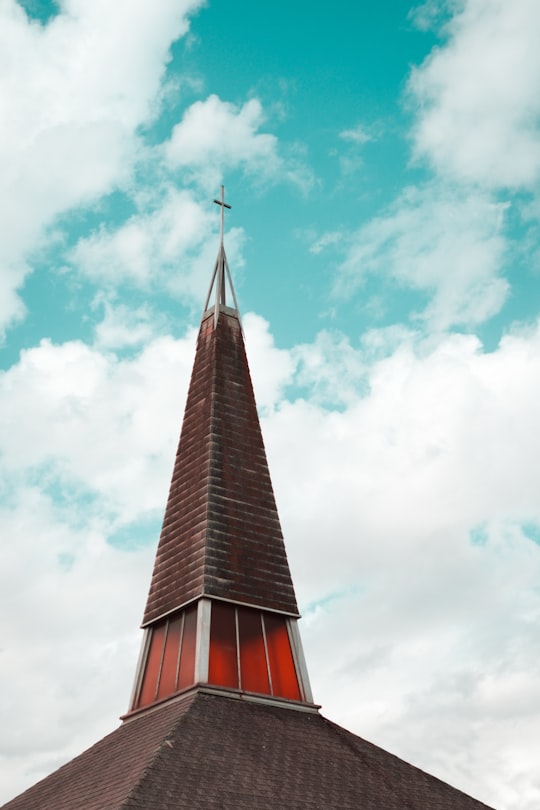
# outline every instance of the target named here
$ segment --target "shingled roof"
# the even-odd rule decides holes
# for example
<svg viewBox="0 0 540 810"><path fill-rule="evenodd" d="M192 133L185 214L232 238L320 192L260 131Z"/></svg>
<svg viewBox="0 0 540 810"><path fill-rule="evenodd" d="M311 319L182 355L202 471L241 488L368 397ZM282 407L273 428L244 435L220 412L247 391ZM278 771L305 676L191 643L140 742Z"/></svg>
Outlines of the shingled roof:
<svg viewBox="0 0 540 810"><path fill-rule="evenodd" d="M238 313L222 305L216 322L214 309L207 311L202 320L183 424L144 619L144 625L198 597L211 596L297 615L298 611L266 458Z"/></svg>
<svg viewBox="0 0 540 810"><path fill-rule="evenodd" d="M160 708L140 714L43 781L4 806L4 810L186 810L378 810L486 810L487 806L325 719L317 712L301 711L198 691Z"/></svg>

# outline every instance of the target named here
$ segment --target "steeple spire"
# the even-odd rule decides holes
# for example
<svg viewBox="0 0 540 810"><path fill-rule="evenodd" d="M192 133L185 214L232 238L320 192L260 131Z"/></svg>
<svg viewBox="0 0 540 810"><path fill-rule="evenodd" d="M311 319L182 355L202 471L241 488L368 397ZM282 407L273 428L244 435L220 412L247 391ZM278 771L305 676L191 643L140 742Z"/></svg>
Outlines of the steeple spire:
<svg viewBox="0 0 540 810"><path fill-rule="evenodd" d="M221 198L212 201L220 206L220 242L218 254L211 279L210 285L204 308L205 313L208 309L213 289L215 288L214 319L214 326L216 326L218 321L220 311L220 307L226 307L226 280L228 282L232 298L234 304L234 308L239 318L239 311L235 292L231 276L224 246L224 215L225 209L231 210L232 206L226 203L224 199L224 187L222 184L221 189Z"/></svg>
<svg viewBox="0 0 540 810"><path fill-rule="evenodd" d="M298 611L266 458L235 297L223 243L224 194L221 190L221 235L219 251L202 320L179 445L143 623L145 637L130 711L137 711L191 688L224 688L251 699L260 698L312 705L312 698L297 627ZM232 292L235 308L225 305L225 279ZM216 298L213 308L207 308L214 285Z"/></svg>

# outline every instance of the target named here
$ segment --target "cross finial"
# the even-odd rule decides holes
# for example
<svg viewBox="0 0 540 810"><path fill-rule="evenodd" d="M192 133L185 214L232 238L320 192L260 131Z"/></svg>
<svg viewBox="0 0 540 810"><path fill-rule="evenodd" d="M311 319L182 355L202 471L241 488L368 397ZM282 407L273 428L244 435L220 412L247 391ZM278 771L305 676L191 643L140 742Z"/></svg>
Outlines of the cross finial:
<svg viewBox="0 0 540 810"><path fill-rule="evenodd" d="M220 229L220 235L221 245L223 245L224 233L224 209L226 208L230 210L232 206L224 202L224 185L221 185L221 200L215 199L212 201L220 206L221 206Z"/></svg>
<svg viewBox="0 0 540 810"><path fill-rule="evenodd" d="M203 313L207 311L212 291L215 286L214 326L216 327L218 322L220 307L226 306L226 286L227 280L234 303L234 308L238 315L238 306L226 255L224 245L224 208L231 209L231 205L227 204L224 199L224 186L221 184L221 198L212 200L221 207L220 223L221 221L220 236L220 245Z"/></svg>

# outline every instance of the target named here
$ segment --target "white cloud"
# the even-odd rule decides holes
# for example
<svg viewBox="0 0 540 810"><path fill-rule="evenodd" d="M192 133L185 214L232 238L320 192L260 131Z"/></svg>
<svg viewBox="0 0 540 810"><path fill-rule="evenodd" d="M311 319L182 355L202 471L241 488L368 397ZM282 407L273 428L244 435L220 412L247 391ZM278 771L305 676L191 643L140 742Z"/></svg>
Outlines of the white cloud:
<svg viewBox="0 0 540 810"><path fill-rule="evenodd" d="M469 530L485 521L540 521L535 493L538 482L535 459L540 443L530 435L540 401L536 375L540 367L540 331L528 335L506 337L497 352L484 354L476 337L451 335L432 348L406 340L390 356L374 361L367 370L365 353L358 351L357 367L364 370L363 386L369 393L350 400L343 412L330 411L310 400L284 405L265 420L275 445L272 462L287 485L282 495L287 505L308 530L312 547L324 555L325 531L333 531L332 547L338 568L341 564L339 552L349 557L357 553L398 570L413 546L421 553L429 542L441 553L450 529L458 532L467 545ZM334 377L350 381L351 349L338 356L331 346L325 359ZM312 582L306 602L313 598L318 576L326 578L328 574L312 557L313 571L303 561L301 577ZM291 486L287 472L292 460L301 488ZM359 567L344 570L347 584L356 584ZM315 348L320 365L324 364L323 341ZM367 549L351 538L374 538ZM307 482L316 483L320 490L306 490ZM526 475L515 477L517 467ZM329 484L332 489L328 497L324 490ZM309 435L318 437L309 445ZM384 560L391 548L392 558Z"/></svg>
<svg viewBox="0 0 540 810"><path fill-rule="evenodd" d="M340 265L336 288L338 294L349 293L361 284L368 274L394 279L398 284L428 293L430 297L426 309L417 315L432 329L443 330L455 324L469 326L481 323L499 311L507 295L508 284L501 276L507 245L502 233L502 221L506 204L494 202L482 194L464 194L439 186L407 188L386 213L369 221L350 238L345 259Z"/></svg>
<svg viewBox="0 0 540 810"><path fill-rule="evenodd" d="M5 333L6 328L13 323L21 319L26 312L26 308L22 300L16 292L22 285L29 270L28 266L24 263L18 261L8 263L0 262L0 344L2 343Z"/></svg>
<svg viewBox="0 0 540 810"><path fill-rule="evenodd" d="M141 199L141 210L116 229L109 229L103 226L88 237L80 239L68 256L68 261L78 271L92 279L113 287L128 281L138 287L147 288L168 286L182 280L184 289L190 290L200 280L193 277L192 266L193 256L200 252L216 224L216 218L208 206L202 207L189 191L166 188L157 201ZM214 249L217 254L217 236Z"/></svg>
<svg viewBox="0 0 540 810"><path fill-rule="evenodd" d="M354 127L354 128L341 131L338 136L344 140L352 142L357 145L362 145L372 140L372 136L368 133L363 125L359 124Z"/></svg>
<svg viewBox="0 0 540 810"><path fill-rule="evenodd" d="M365 144L375 139L375 131L381 129L379 124L372 125L368 128L359 123L352 127L339 132L339 137L345 144L345 149L339 148L330 150L330 155L337 158L341 174L344 179L349 178L356 174L363 167L364 163L362 154Z"/></svg>
<svg viewBox="0 0 540 810"><path fill-rule="evenodd" d="M20 315L21 305L14 294L28 269L22 261L36 245L43 230L62 212L97 199L128 179L138 146L136 128L155 113L153 107L162 79L171 42L187 31L187 15L200 4L197 0L156 0L151 6L143 0L121 0L112 4L99 0L92 3L74 0L62 4L62 12L44 26L29 22L22 8L13 0L0 4L0 110L3 123L0 133L0 203L3 213L3 236L0 248L0 263L8 268L3 316L5 323Z"/></svg>
<svg viewBox="0 0 540 810"><path fill-rule="evenodd" d="M242 319L246 345L258 408L266 413L274 409L282 401L286 388L291 382L296 366L296 362L290 351L276 347L267 321L254 313L249 312Z"/></svg>
<svg viewBox="0 0 540 810"><path fill-rule="evenodd" d="M104 312L103 318L95 327L95 345L101 350L116 350L124 348L140 347L151 340L158 330L164 332L166 325L162 317L147 306L142 306L132 310L124 304L114 304L102 295L97 295L95 302L96 307L103 306Z"/></svg>
<svg viewBox="0 0 540 810"><path fill-rule="evenodd" d="M329 246L337 244L343 240L346 235L340 231L330 231L315 239L315 240L311 245L309 249L311 253L318 254L325 250Z"/></svg>
<svg viewBox="0 0 540 810"><path fill-rule="evenodd" d="M264 121L262 106L258 99L251 99L239 107L229 102L222 101L217 95L211 95L206 100L196 102L186 111L181 122L175 126L170 140L166 147L166 153L171 165L178 166L201 165L207 162L222 162L226 165L236 166L244 163L248 168L251 163L260 164L269 159L272 168L277 166L279 162L277 155L277 139L273 134L257 132Z"/></svg>
<svg viewBox="0 0 540 810"><path fill-rule="evenodd" d="M540 753L534 731L540 721L536 631L540 613L540 549L521 528L529 521L540 526L538 456L540 445L535 427L540 400L540 329L506 337L496 352L484 355L475 337L448 336L432 351L407 341L389 357L375 362L369 372L370 393L351 402L339 413L306 400L284 405L264 419L265 434L292 567L306 620L304 632L315 693L328 716L490 803L511 810L536 808L540 787L534 763ZM342 368L332 351L327 358L335 378L347 379L347 360ZM482 545L472 541L478 525L484 525ZM523 685L523 695L513 691L517 682Z"/></svg>
<svg viewBox="0 0 540 810"><path fill-rule="evenodd" d="M0 506L0 519L3 529L2 565L0 575L4 608L0 621L2 641L0 648L0 683L6 697L2 704L3 732L0 736L1 793L3 800L47 774L116 726L118 714L126 709L140 639L136 629L141 617L152 557L148 547L124 553L105 542L103 525L74 503L70 511L55 504L38 487L19 483L16 494ZM38 696L35 711L29 705Z"/></svg>
<svg viewBox="0 0 540 810"><path fill-rule="evenodd" d="M238 107L211 96L189 108L165 148L145 149L138 133L140 126L153 120L159 108L170 44L188 30L188 16L201 4L200 0L159 0L150 7L144 0L120 0L112 6L103 1L69 0L45 26L30 22L18 3L9 0L0 7L0 110L4 124L0 133L0 202L3 212L3 238L0 247L1 288L0 332L26 313L19 292L58 216L75 208L89 206L118 187L128 188L138 207L137 213L115 231L107 227L80 241L69 257L89 279L113 286L126 279L140 287L164 286L175 294L196 294L199 301L208 265L207 237L215 230L215 218L188 193L164 189L158 180L153 199L144 198L130 187L134 168L144 156L153 170L166 153L174 165L190 165L199 184L210 183L214 192L223 170L239 167L258 180L280 179L307 188L313 176L290 147L287 155L281 156L276 135L260 131L265 119L261 104L255 98ZM242 230L236 229L228 237L230 257L241 265Z"/></svg>
<svg viewBox="0 0 540 810"><path fill-rule="evenodd" d="M296 346L290 353L296 361L297 372L295 376L295 383L309 392L310 401L319 404L326 404L332 407L338 407L355 400L365 384L367 373L367 359L362 352L355 350L345 336L336 331L325 330L320 332L312 343Z"/></svg>
<svg viewBox="0 0 540 810"><path fill-rule="evenodd" d="M490 188L534 188L540 177L540 54L537 44L537 34L540 23L540 7L535 0L464 0L444 30L448 38L443 46L435 48L423 64L411 73L409 91L419 106L417 121L413 130L415 156L428 160L440 175Z"/></svg>
<svg viewBox="0 0 540 810"><path fill-rule="evenodd" d="M126 284L149 292L165 290L184 301L200 303L204 298L208 283L208 268L214 264L219 246L218 217L207 204L201 204L190 191L164 187L149 196L143 194L137 197L138 211L119 227L101 227L89 236L80 239L66 258L70 268L102 286L108 295L114 295ZM243 266L243 248L245 237L242 228L232 228L226 234L227 250L230 264L238 270Z"/></svg>
<svg viewBox="0 0 540 810"><path fill-rule="evenodd" d="M425 0L425 2L413 7L409 12L408 17L419 30L426 31L436 28L447 8L447 4L442 0Z"/></svg>
<svg viewBox="0 0 540 810"><path fill-rule="evenodd" d="M169 470L166 453L169 448L170 433L177 429L179 403L184 399L193 351L192 340L176 341L169 337L160 337L151 342L133 358L120 360L113 354L105 354L76 341L56 346L45 340L39 346L23 352L20 362L0 377L0 386L6 395L0 428L3 468L6 475L27 473L61 489L73 487L100 499L101 507L119 522L131 521L160 507ZM91 437L102 434L108 432L107 440L98 444Z"/></svg>
<svg viewBox="0 0 540 810"><path fill-rule="evenodd" d="M252 98L240 106L223 100L213 94L203 101L196 101L185 113L181 122L174 127L170 140L165 147L166 158L171 166L192 170L193 176L201 186L215 188L221 183L226 170L239 168L247 174L260 180L286 179L304 188L311 185L312 179L310 171L298 161L292 158L284 159L279 153L277 136L260 130L266 120L261 103L258 99Z"/></svg>
<svg viewBox="0 0 540 810"><path fill-rule="evenodd" d="M408 95L413 104L414 118L411 133L414 160L425 159L433 172L430 181L402 190L387 209L362 225L353 236L341 235L345 257L338 268L335 292L348 296L363 284L367 276L386 289L392 284L420 293L416 319L428 330L441 331L455 326L474 327L499 313L509 293L513 270L505 214L516 191L536 190L540 176L540 58L535 36L540 8L533 0L517 0L512 4L499 0L465 0L456 4L433 1L422 4L410 13L417 25L424 28L437 25L444 39L409 76ZM339 241L335 231L322 235L310 250L316 253ZM521 250L533 267L536 257L536 245L522 243ZM376 310L379 304L375 296L363 303L366 310ZM356 129L341 134L353 141ZM353 163L346 171L356 170Z"/></svg>

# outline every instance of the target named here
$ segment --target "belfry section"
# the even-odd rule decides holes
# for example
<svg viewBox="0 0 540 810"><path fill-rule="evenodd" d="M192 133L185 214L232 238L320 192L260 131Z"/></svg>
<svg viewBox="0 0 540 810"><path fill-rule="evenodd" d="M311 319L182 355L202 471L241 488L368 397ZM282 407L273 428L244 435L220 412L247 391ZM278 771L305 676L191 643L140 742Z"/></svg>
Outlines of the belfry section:
<svg viewBox="0 0 540 810"><path fill-rule="evenodd" d="M201 599L186 608L148 627L140 670L140 677L135 687L131 711L137 711L198 685L230 690L250 696L262 696L297 702L312 702L296 627L296 620L277 614L217 600Z"/></svg>

